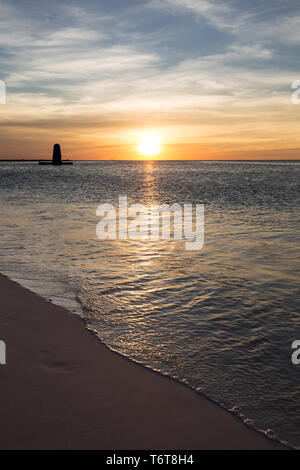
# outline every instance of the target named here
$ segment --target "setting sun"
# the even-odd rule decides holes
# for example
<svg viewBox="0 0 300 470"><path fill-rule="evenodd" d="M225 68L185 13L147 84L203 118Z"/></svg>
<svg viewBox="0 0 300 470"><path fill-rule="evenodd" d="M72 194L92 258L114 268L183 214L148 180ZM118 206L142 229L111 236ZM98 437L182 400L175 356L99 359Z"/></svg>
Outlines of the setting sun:
<svg viewBox="0 0 300 470"><path fill-rule="evenodd" d="M157 135L149 134L143 137L138 147L139 152L143 155L146 156L154 156L158 154L161 151L160 140Z"/></svg>

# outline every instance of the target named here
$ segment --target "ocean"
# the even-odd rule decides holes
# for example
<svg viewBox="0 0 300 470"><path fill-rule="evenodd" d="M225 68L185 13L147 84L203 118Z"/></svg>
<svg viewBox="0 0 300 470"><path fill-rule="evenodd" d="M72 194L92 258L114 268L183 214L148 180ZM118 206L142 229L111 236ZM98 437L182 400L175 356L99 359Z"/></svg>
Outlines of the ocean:
<svg viewBox="0 0 300 470"><path fill-rule="evenodd" d="M0 162L1 243L0 271L35 292L83 317L89 326L109 348L164 374L169 375L204 394L252 425L296 447L300 446L300 366L292 364L292 342L300 339L299 284L300 162L205 162L201 161L135 162L108 161L90 162L81 161L65 167L41 166L34 162ZM98 204L108 203L117 206L119 196L127 196L129 203L157 204L205 204L205 241L202 250L186 251L184 240L99 240L96 235Z"/></svg>

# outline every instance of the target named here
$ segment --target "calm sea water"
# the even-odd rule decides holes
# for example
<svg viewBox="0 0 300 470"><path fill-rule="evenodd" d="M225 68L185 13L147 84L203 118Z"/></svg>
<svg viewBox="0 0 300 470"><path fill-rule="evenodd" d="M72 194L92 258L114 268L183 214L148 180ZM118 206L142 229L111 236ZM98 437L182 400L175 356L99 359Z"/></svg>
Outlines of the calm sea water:
<svg viewBox="0 0 300 470"><path fill-rule="evenodd" d="M1 254L0 271L33 290L83 316L91 327L108 346L130 358L185 382L230 409L237 406L241 417L250 418L259 429L271 429L282 439L300 447L300 367L291 363L291 343L300 336L299 287L299 244L300 164L291 162L246 163L218 162L77 162L71 167L42 167L34 163L2 163L0 167ZM201 251L186 251L184 241L99 241L96 236L96 208L101 203L107 202L117 205L119 195L127 195L130 203L205 203L205 245Z"/></svg>

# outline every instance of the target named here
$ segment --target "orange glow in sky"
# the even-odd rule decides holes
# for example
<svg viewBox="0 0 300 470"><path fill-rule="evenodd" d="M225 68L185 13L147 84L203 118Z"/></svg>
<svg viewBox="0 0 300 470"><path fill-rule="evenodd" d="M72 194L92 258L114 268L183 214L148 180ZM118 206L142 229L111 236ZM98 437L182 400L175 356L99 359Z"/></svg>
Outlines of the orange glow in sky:
<svg viewBox="0 0 300 470"><path fill-rule="evenodd" d="M69 2L48 2L48 8L34 15L31 2L19 8L16 1L0 4L0 16L6 30L0 38L0 46L3 53L1 79L6 88L6 105L0 100L0 159L32 159L51 158L53 143L60 142L63 158L78 160L164 160L177 159L222 160L300 159L300 104L296 105L291 101L293 81L299 79L298 51L299 29L289 11L282 8L273 10L276 21L267 16L264 21L250 1L245 7L239 2L203 2L209 6L202 8L199 1L164 0L149 2L118 0L111 2L81 2L80 8Z"/></svg>

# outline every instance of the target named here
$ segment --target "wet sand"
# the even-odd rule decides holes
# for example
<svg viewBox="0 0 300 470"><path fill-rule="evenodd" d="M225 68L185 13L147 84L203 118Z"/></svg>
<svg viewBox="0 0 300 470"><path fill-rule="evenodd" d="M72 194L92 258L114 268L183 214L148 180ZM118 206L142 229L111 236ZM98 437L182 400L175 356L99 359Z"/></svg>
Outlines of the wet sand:
<svg viewBox="0 0 300 470"><path fill-rule="evenodd" d="M90 332L85 329L85 323L63 308L56 306L18 285L4 276L0 276L0 340L5 341L7 349L7 364L0 367L0 449L104 449L108 450L143 449L159 450L204 449L277 449L282 447L248 427L235 417L207 399L177 382L134 363L111 351Z"/></svg>

